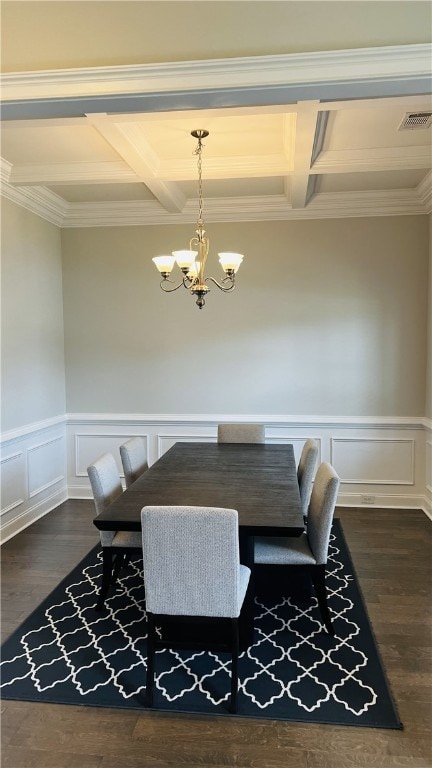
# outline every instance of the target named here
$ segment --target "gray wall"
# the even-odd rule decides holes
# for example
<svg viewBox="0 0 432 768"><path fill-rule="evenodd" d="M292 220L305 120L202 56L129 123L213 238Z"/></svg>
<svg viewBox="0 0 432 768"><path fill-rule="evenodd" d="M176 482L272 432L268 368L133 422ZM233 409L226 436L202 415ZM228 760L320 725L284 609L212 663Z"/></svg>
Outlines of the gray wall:
<svg viewBox="0 0 432 768"><path fill-rule="evenodd" d="M428 305L428 326L427 349L427 368L426 391L425 415L432 420L432 214L429 217L429 282Z"/></svg>
<svg viewBox="0 0 432 768"><path fill-rule="evenodd" d="M2 197L2 230L1 255L2 263L1 304L2 324L1 333L2 367L1 385L2 395L1 426L3 431L19 427L65 413L64 349L60 233L58 228Z"/></svg>
<svg viewBox="0 0 432 768"><path fill-rule="evenodd" d="M235 250L246 254L238 275L238 287L232 295L223 295L215 288L209 296L202 312L183 288L171 296L162 295L151 256L187 246L194 226L170 226L75 229L62 231L67 412L269 414L361 416L424 416L426 376L428 261L428 216L328 220L207 225L211 243L208 274L218 275L217 251Z"/></svg>

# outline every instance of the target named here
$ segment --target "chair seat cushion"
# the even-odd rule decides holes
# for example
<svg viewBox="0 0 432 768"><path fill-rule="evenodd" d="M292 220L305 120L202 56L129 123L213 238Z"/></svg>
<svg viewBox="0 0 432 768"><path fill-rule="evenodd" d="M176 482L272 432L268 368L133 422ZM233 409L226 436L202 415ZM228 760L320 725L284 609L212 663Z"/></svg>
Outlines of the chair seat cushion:
<svg viewBox="0 0 432 768"><path fill-rule="evenodd" d="M255 537L254 561L256 564L281 565L315 565L316 561L309 546L306 532L299 537Z"/></svg>
<svg viewBox="0 0 432 768"><path fill-rule="evenodd" d="M111 546L116 547L130 547L135 548L142 549L142 536L141 532L133 531L117 531L112 541Z"/></svg>

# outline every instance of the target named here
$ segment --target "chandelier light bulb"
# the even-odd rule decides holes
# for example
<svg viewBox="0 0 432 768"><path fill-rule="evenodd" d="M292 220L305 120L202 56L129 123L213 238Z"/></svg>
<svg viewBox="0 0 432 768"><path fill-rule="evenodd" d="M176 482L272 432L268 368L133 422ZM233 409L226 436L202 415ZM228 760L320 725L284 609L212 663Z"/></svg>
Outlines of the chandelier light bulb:
<svg viewBox="0 0 432 768"><path fill-rule="evenodd" d="M161 274L170 274L174 266L175 260L174 256L166 255L157 256L152 258L152 260L155 264L156 268L158 269Z"/></svg>
<svg viewBox="0 0 432 768"><path fill-rule="evenodd" d="M195 260L195 258L198 254L198 251L188 250L179 250L177 251L173 251L172 254L175 258L177 264L181 269L185 269L191 267Z"/></svg>
<svg viewBox="0 0 432 768"><path fill-rule="evenodd" d="M236 273L240 266L243 259L243 255L241 254L230 252L220 252L218 254L220 263L222 267L225 272L232 270Z"/></svg>

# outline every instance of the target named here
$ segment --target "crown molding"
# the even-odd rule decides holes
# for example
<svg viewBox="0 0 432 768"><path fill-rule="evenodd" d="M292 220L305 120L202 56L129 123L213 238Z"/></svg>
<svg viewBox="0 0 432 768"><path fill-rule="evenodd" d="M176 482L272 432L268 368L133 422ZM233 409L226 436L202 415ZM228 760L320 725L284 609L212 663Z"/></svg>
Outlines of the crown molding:
<svg viewBox="0 0 432 768"><path fill-rule="evenodd" d="M237 222L366 217L401 215L427 215L432 195L426 184L422 182L422 190L399 190L332 193L319 193L314 195L304 209L293 209L284 195L212 199L206 199L206 219L207 223L226 222ZM196 223L196 200L189 200L181 213L169 213L156 201L138 201L69 203L43 187L14 187L6 182L2 182L2 195L56 225L63 228L189 224Z"/></svg>
<svg viewBox="0 0 432 768"><path fill-rule="evenodd" d="M21 187L14 186L9 181L12 165L0 157L0 188L2 196L57 226L61 227L64 221L67 209L69 204L60 197L43 186Z"/></svg>
<svg viewBox="0 0 432 768"><path fill-rule="evenodd" d="M416 191L419 199L424 207L426 213L432 213L432 169L422 180L417 187Z"/></svg>
<svg viewBox="0 0 432 768"><path fill-rule="evenodd" d="M407 147L391 147L339 150L324 150L319 153L310 170L311 174L320 174L340 172L345 173L355 172L415 169L430 168L431 162L431 151L430 144Z"/></svg>
<svg viewBox="0 0 432 768"><path fill-rule="evenodd" d="M206 199L206 219L207 223L226 222L238 222L363 217L401 215L424 215L428 212L417 190L390 190L385 191L329 193L321 193L314 195L306 207L301 209L293 209L284 195L212 199ZM101 226L122 226L196 223L196 200L189 200L181 213L169 213L158 203L154 201L111 202L107 203L69 204L62 226L67 228Z"/></svg>
<svg viewBox="0 0 432 768"><path fill-rule="evenodd" d="M2 97L4 101L63 98L91 96L149 93L160 93L179 90L194 91L205 89L238 88L296 85L314 82L324 84L336 81L391 80L407 82L429 76L432 46L428 44L418 44L279 55L247 57L126 66L85 68L12 73L6 73L1 77Z"/></svg>

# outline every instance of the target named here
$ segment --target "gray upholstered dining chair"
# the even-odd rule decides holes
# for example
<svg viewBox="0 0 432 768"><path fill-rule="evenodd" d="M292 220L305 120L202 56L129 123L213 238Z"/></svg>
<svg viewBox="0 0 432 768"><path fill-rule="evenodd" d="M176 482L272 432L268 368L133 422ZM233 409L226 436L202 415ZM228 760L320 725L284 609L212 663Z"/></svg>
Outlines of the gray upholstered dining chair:
<svg viewBox="0 0 432 768"><path fill-rule="evenodd" d="M235 712L237 707L239 632L239 617L250 579L250 569L239 563L238 514L236 510L206 507L148 506L141 511L143 551L143 566L148 626L148 648L146 694L146 704L151 707L153 699L155 648L190 647L187 643L174 643L156 635L156 623L161 623L169 617L182 617L184 622L195 620L224 623L231 640L228 645L232 655L230 711Z"/></svg>
<svg viewBox="0 0 432 768"><path fill-rule="evenodd" d="M144 440L142 437L137 436L130 439L120 446L120 454L125 477L126 489L147 470L148 466Z"/></svg>
<svg viewBox="0 0 432 768"><path fill-rule="evenodd" d="M217 435L218 443L265 443L265 425L259 424L225 423L227 424L219 424Z"/></svg>
<svg viewBox="0 0 432 768"><path fill-rule="evenodd" d="M100 538L103 555L103 565L102 582L98 597L97 609L102 610L111 584L115 584L117 576L126 556L133 551L142 550L141 533L130 531L106 531L100 530ZM87 469L92 489L97 516L101 513L123 493L123 489L115 460L112 454L105 453L92 464Z"/></svg>
<svg viewBox="0 0 432 768"><path fill-rule="evenodd" d="M283 565L291 569L302 568L310 573L315 589L319 607L324 624L329 634L334 634L330 615L327 603L327 593L325 581L325 574L331 528L340 482L339 478L334 469L329 463L323 462L317 470L308 511L308 522L307 531L299 537L255 537L254 559L255 565Z"/></svg>
<svg viewBox="0 0 432 768"><path fill-rule="evenodd" d="M301 505L304 521L307 522L308 509L312 490L313 478L318 456L318 442L310 438L305 443L303 447L297 471L297 475L300 493Z"/></svg>

